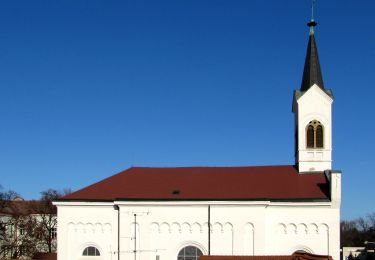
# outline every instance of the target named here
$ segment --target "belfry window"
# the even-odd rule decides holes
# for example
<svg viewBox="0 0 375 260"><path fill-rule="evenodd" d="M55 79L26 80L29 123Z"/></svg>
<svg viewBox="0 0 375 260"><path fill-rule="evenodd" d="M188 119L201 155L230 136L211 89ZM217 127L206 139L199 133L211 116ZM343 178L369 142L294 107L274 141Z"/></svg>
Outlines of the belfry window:
<svg viewBox="0 0 375 260"><path fill-rule="evenodd" d="M306 147L309 148L323 148L323 126L319 121L315 120L311 121L310 121L306 128Z"/></svg>

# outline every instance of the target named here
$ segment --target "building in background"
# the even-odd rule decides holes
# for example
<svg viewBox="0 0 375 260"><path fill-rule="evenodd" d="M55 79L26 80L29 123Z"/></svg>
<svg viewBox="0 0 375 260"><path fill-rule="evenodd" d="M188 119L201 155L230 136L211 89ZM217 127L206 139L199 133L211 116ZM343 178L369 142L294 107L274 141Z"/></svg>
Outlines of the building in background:
<svg viewBox="0 0 375 260"><path fill-rule="evenodd" d="M17 198L14 200L0 200L0 258L30 258L37 253L51 253L56 252L57 226L56 208L51 203L51 201L25 201L21 198Z"/></svg>

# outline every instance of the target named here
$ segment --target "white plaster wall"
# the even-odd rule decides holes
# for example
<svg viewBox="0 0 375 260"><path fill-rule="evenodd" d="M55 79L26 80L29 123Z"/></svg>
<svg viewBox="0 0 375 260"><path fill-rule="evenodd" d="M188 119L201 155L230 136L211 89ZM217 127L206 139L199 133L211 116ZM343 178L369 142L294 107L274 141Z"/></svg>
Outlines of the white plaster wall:
<svg viewBox="0 0 375 260"><path fill-rule="evenodd" d="M316 85L314 85L297 100L298 112L297 118L298 122L298 140L299 140L298 154L299 172L323 171L332 169L332 112L331 110L333 99L329 96ZM322 149L306 149L306 127L311 120L318 120L323 124L324 146Z"/></svg>
<svg viewBox="0 0 375 260"><path fill-rule="evenodd" d="M339 208L314 207L304 206L288 208L288 211L281 205L275 205L268 208L267 217L267 234L266 251L270 254L276 254L289 255L298 250L303 250L312 253L323 255L332 255L334 259L339 259Z"/></svg>
<svg viewBox="0 0 375 260"><path fill-rule="evenodd" d="M81 259L83 251L87 246L95 246L100 251L101 257L98 259L111 259L111 253L117 245L117 232L117 215L113 208L112 203L108 204L76 203L76 205L64 206L58 206L58 234L57 238L58 248L58 259ZM87 257L83 259L88 259Z"/></svg>
<svg viewBox="0 0 375 260"><path fill-rule="evenodd" d="M163 260L170 260L177 259L178 252L187 245L194 245L201 249L204 254L208 254L208 204L211 204L211 255L270 255L291 254L297 250L304 250L319 254L330 254L335 259L339 259L339 208L331 206L331 203L287 203L253 202L158 202L149 203L143 202L132 203L118 202L120 210L120 260L134 259L134 213L137 213L136 233L137 237L136 244L137 253L136 260L155 260L157 255ZM117 259L117 213L111 205L76 206L80 203L58 202L58 260L74 260L81 259L82 252L85 247L90 245L98 247L102 256L94 259Z"/></svg>

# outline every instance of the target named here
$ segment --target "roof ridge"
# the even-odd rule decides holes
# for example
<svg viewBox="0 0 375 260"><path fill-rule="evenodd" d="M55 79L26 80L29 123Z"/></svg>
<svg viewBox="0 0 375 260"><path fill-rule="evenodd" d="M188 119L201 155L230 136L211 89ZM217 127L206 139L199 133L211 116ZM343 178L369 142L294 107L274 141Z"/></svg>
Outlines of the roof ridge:
<svg viewBox="0 0 375 260"><path fill-rule="evenodd" d="M293 167L296 165L290 164L287 164L283 165L255 165L249 166L251 165L243 166L133 166L124 171L122 171L119 173L124 172L133 169L184 169L209 168L213 169L224 168L251 168L270 167Z"/></svg>

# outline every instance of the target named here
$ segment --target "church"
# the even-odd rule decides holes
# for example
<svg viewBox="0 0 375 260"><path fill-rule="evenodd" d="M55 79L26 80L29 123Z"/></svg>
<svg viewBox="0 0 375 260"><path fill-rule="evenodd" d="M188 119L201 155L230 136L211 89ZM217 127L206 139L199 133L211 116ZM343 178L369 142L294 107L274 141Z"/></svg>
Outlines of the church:
<svg viewBox="0 0 375 260"><path fill-rule="evenodd" d="M290 165L274 166L154 168L133 167L66 196L54 203L58 209L58 260L78 260L82 259L99 260L197 260L202 255L254 256L275 255L290 255L296 252L302 252L330 256L336 260L340 257L340 228L341 172L332 169L332 109L333 95L331 90L325 88L319 61L314 29L317 23L312 19L308 24L310 31L301 87L294 91L292 110L295 118L295 163Z"/></svg>

